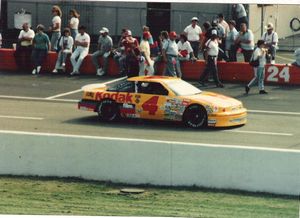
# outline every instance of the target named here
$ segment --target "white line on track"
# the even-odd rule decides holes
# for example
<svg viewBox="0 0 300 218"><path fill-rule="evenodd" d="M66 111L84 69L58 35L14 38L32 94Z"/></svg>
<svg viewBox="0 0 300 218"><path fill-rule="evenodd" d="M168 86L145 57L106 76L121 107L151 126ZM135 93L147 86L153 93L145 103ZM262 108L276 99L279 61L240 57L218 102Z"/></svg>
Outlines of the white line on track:
<svg viewBox="0 0 300 218"><path fill-rule="evenodd" d="M155 143L166 144L183 145L202 146L224 148L235 148L253 150L265 150L274 151L287 152L300 153L300 150L291 149L273 148L261 147L257 147L244 145L229 145L219 144L197 143L188 142L172 141L154 140L144 139L126 138L112 137L92 136L86 135L82 135L64 134L52 133L34 132L20 131L0 130L0 134L9 134L20 135L39 136L52 137L73 138L84 139L105 140L123 141L140 142Z"/></svg>
<svg viewBox="0 0 300 218"><path fill-rule="evenodd" d="M282 59L292 62L295 60L293 59L284 57L276 54L276 57L280 57L278 58Z"/></svg>
<svg viewBox="0 0 300 218"><path fill-rule="evenodd" d="M82 89L78 89L76 90L64 93L59 94L45 98L45 99L49 100L65 96L77 93L83 91ZM120 78L119 78L112 80L102 83L98 83L98 85L104 85L119 81L128 77L122 77Z"/></svg>
<svg viewBox="0 0 300 218"><path fill-rule="evenodd" d="M27 100L42 101L46 101L63 102L67 102L76 103L80 100L72 99L50 99L34 97L18 96L14 96L0 95L0 98L5 99L22 100Z"/></svg>
<svg viewBox="0 0 300 218"><path fill-rule="evenodd" d="M289 115L300 115L300 112L293 112L277 111L272 111L256 110L248 110L248 112L253 113L261 113L274 114Z"/></svg>
<svg viewBox="0 0 300 218"><path fill-rule="evenodd" d="M253 134L268 135L286 136L293 136L293 134L289 133L283 133L269 132L253 131L237 130L225 130L223 131L230 132L238 133Z"/></svg>
<svg viewBox="0 0 300 218"><path fill-rule="evenodd" d="M44 118L38 117L30 117L16 116L2 115L0 115L0 118L13 119L17 119L32 120L44 120Z"/></svg>

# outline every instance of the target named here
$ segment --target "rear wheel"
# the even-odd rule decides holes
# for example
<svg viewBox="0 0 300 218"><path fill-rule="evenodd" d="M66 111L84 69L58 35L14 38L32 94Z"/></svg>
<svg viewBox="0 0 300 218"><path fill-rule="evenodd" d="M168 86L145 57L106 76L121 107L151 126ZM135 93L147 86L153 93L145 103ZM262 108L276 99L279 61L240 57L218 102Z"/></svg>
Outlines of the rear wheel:
<svg viewBox="0 0 300 218"><path fill-rule="evenodd" d="M100 119L106 121L112 121L117 119L119 114L119 110L117 106L116 102L110 99L103 99L99 104L97 108L97 112Z"/></svg>
<svg viewBox="0 0 300 218"><path fill-rule="evenodd" d="M205 127L207 124L207 113L205 109L200 105L190 105L185 111L183 115L183 121L186 125L190 127L195 128Z"/></svg>

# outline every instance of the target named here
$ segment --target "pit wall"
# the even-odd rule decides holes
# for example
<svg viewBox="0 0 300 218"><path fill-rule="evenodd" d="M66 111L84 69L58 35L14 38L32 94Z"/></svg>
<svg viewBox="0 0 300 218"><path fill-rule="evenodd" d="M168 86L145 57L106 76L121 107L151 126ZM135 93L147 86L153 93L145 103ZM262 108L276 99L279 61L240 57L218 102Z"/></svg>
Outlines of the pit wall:
<svg viewBox="0 0 300 218"><path fill-rule="evenodd" d="M300 67L292 66L288 66L281 64L276 64L274 65L266 65L266 72L265 81L267 84L296 85L300 85ZM248 82L252 79L253 75L253 69L248 63L238 62L219 62L218 65L219 72L219 76L222 81L231 82ZM183 63L181 67L183 74L183 78L189 80L198 80L204 69L205 65L204 60L199 60L193 63L188 61ZM15 51L12 49L0 49L0 70L10 70L15 71L17 70L17 66L15 62L14 53ZM57 54L54 52L50 52L42 67L41 73L46 72L51 72L54 68L57 57ZM92 62L90 53L84 60L81 67L80 72L83 74L96 74L96 70ZM119 69L112 57L109 61L109 70L108 75L113 76L118 76ZM162 74L164 68L164 64L160 63L158 67L158 75ZM72 68L68 57L66 68L67 72L71 72Z"/></svg>
<svg viewBox="0 0 300 218"><path fill-rule="evenodd" d="M71 177L131 184L147 184L167 186L196 186L212 188L241 190L255 192L264 192L298 196L300 189L300 151L293 150L268 149L249 147L213 145L131 139L66 135L38 133L1 132L0 137L0 175L7 175Z"/></svg>

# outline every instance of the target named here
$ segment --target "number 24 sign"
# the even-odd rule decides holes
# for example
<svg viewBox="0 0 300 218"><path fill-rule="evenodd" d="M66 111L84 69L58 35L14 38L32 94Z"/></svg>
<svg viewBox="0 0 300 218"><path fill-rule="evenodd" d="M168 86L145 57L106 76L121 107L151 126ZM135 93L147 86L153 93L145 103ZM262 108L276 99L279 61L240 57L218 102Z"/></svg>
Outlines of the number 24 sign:
<svg viewBox="0 0 300 218"><path fill-rule="evenodd" d="M270 82L278 82L280 78L284 80L284 82L288 83L290 81L290 77L289 68L288 66L284 67L280 70L277 66L269 66L271 67L267 68L267 71L269 74L266 80Z"/></svg>

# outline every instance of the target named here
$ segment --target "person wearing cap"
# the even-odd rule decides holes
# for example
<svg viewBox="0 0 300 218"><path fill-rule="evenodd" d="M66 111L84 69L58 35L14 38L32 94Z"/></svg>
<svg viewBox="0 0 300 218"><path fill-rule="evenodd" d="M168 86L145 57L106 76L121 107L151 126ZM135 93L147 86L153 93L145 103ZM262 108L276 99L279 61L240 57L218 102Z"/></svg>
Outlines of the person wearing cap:
<svg viewBox="0 0 300 218"><path fill-rule="evenodd" d="M191 24L187 26L184 30L184 32L186 35L193 49L194 55L197 59L198 57L198 56L201 40L201 36L202 30L200 26L198 26L198 23L199 21L197 17L193 17L191 20Z"/></svg>
<svg viewBox="0 0 300 218"><path fill-rule="evenodd" d="M254 36L251 30L247 28L247 24L243 23L241 25L240 32L235 42L236 46L240 47L244 56L244 60L245 62L249 62L251 58L254 48Z"/></svg>
<svg viewBox="0 0 300 218"><path fill-rule="evenodd" d="M17 66L18 66L18 69L23 70L28 70L31 66L30 67L31 62L30 59L32 52L32 41L35 35L34 31L30 28L28 23L24 23L18 37L18 45L14 54Z"/></svg>
<svg viewBox="0 0 300 218"><path fill-rule="evenodd" d="M98 41L98 50L92 54L92 61L97 71L97 75L100 76L107 74L108 66L109 55L110 55L113 45L113 43L112 38L108 35L109 33L109 29L105 27L103 27L100 31L100 35ZM103 61L103 69L99 64L99 57L102 57Z"/></svg>
<svg viewBox="0 0 300 218"><path fill-rule="evenodd" d="M266 48L268 49L267 62L268 63L275 64L276 49L278 48L278 34L274 31L274 27L272 23L268 23L267 27L266 25L265 28L266 29L268 30L262 35L261 39L265 41Z"/></svg>
<svg viewBox="0 0 300 218"><path fill-rule="evenodd" d="M150 46L149 39L151 36L151 35L148 31L144 31L146 32L143 32L143 36L141 41L140 44L140 49L141 55L140 53L139 68L139 76L145 75L145 70L147 70L147 75L153 75L154 71L152 58L151 60L150 55Z"/></svg>
<svg viewBox="0 0 300 218"><path fill-rule="evenodd" d="M178 47L175 40L176 40L177 35L175 31L171 31L169 34L169 38L163 45L162 50L162 54L163 60L166 64L165 70L164 71L164 75L167 76L177 77L181 78L182 76L181 70L180 67L179 56L183 56L179 53L178 48Z"/></svg>
<svg viewBox="0 0 300 218"><path fill-rule="evenodd" d="M125 60L125 72L128 77L130 77L137 76L139 73L139 59L140 55L139 44L138 40L132 36L132 32L129 30L128 29L125 33L125 37L122 41L122 45L124 46L126 59Z"/></svg>
<svg viewBox="0 0 300 218"><path fill-rule="evenodd" d="M219 40L216 29L215 31L214 29L212 32L211 38L206 42L205 63L206 65L204 70L199 80L200 85L205 86L205 81L206 81L209 74L211 72L215 83L217 87L223 88L224 86L220 81L218 76L217 63L217 59L219 51L218 40L219 42Z"/></svg>
<svg viewBox="0 0 300 218"><path fill-rule="evenodd" d="M75 43L74 43L76 47L75 51L72 54L70 59L73 67L73 71L69 74L72 76L81 74L80 73L79 70L83 60L88 55L90 43L90 38L89 34L86 33L86 27L84 26L80 26L79 29L79 35L78 33L75 39Z"/></svg>
<svg viewBox="0 0 300 218"><path fill-rule="evenodd" d="M60 38L58 44L60 49L58 53L56 64L54 70L51 72L56 73L58 73L58 70L63 69L61 70L65 70L66 60L67 56L72 53L72 52L74 41L71 35L71 31L70 28L65 28L63 32L63 36L61 37Z"/></svg>
<svg viewBox="0 0 300 218"><path fill-rule="evenodd" d="M36 29L37 29L37 31L33 39L33 45L32 56L31 56L34 68L32 72L32 74L39 74L43 63L46 58L48 53L51 49L51 44L48 36L45 32L44 34L45 27L41 24L39 24Z"/></svg>
<svg viewBox="0 0 300 218"><path fill-rule="evenodd" d="M234 20L230 20L228 23L229 27L229 31L228 29L226 37L225 49L227 52L229 59L230 62L235 62L237 61L237 57L236 56L237 50L235 45L235 41L237 38L239 34L235 27L236 24Z"/></svg>
<svg viewBox="0 0 300 218"><path fill-rule="evenodd" d="M251 58L251 60L257 60L259 61L259 65L257 67L253 67L254 73L254 78L245 86L245 90L246 94L248 94L250 90L250 87L256 83L258 83L259 93L260 94L269 94L265 91L264 86L265 69L266 59L267 50L265 47L265 41L263 40L258 40L257 42L257 46L255 49Z"/></svg>

